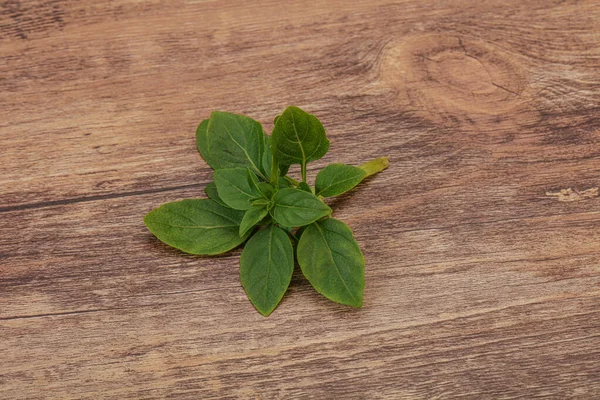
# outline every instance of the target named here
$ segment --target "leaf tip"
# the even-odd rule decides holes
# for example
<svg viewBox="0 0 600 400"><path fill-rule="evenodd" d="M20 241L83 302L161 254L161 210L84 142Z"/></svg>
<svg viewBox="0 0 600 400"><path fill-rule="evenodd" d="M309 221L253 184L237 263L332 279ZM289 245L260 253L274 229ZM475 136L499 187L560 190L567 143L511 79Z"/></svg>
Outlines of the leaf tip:
<svg viewBox="0 0 600 400"><path fill-rule="evenodd" d="M352 304L348 304L351 306L357 309L358 309L362 308L363 302L362 295L357 301Z"/></svg>
<svg viewBox="0 0 600 400"><path fill-rule="evenodd" d="M274 310L275 309L263 310L257 308L257 311L264 317L268 317Z"/></svg>

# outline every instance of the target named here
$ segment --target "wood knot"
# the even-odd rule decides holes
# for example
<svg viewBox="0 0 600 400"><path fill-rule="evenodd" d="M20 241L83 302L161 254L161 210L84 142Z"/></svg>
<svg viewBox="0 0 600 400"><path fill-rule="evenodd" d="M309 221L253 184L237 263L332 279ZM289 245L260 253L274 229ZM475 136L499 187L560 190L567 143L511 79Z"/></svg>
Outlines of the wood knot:
<svg viewBox="0 0 600 400"><path fill-rule="evenodd" d="M581 201L582 200L591 199L597 197L599 193L599 187L594 187L589 189L581 191L574 189L569 188L565 189L562 189L558 192L546 192L546 196L555 197L558 201L563 202Z"/></svg>
<svg viewBox="0 0 600 400"><path fill-rule="evenodd" d="M496 116L507 112L524 103L528 97L527 77L524 71L509 53L489 43L471 38L434 34L408 37L389 46L382 61L382 76L383 84L392 87L398 95L401 102L423 111L427 111L433 117L445 114L463 114L467 117L478 114L491 115Z"/></svg>

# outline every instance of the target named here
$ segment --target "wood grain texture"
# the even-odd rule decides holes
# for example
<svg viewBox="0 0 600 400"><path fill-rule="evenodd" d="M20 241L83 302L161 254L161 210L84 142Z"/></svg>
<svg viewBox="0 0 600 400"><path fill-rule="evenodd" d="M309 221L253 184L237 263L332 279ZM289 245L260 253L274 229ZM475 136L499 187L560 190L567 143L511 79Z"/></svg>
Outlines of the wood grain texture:
<svg viewBox="0 0 600 400"><path fill-rule="evenodd" d="M597 1L351 1L129 1L3 0L0 4L0 399L163 399L297 399L566 398L600 398L600 117L600 6ZM239 283L239 250L217 258L192 257L161 244L143 227L143 214L164 202L201 196L212 172L195 151L194 129L213 109L245 113L272 130L272 118L291 103L304 108L322 119L332 143L328 155L308 167L310 176L330 162L358 163L383 155L390 156L391 168L331 203L336 217L351 225L367 261L364 307L357 311L330 302L317 294L297 270L280 307L267 319L255 312Z"/></svg>

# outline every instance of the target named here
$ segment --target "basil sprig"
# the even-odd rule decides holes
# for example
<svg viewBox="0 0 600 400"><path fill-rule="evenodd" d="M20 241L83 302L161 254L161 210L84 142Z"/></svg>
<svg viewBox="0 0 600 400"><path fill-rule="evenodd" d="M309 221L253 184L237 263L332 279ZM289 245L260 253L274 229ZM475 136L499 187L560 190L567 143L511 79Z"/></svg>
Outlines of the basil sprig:
<svg viewBox="0 0 600 400"><path fill-rule="evenodd" d="M143 220L149 230L164 243L188 253L202 255L215 255L230 251L247 240L240 261L240 280L251 302L260 313L267 316L276 308L288 288L294 268L294 257L308 280L317 291L332 301L358 308L362 306L365 281L364 274L365 260L351 230L345 223L330 217L332 210L322 199L346 193L366 178L387 168L389 159L383 157L370 161L357 167L338 163L329 165L317 173L314 188L307 183L307 164L323 157L328 152L329 144L323 124L314 116L292 105L276 118L272 136L266 135L260 123L246 116L223 112L213 112L210 118L201 122L196 133L197 146L201 155L214 172L214 182L209 183L205 189L208 199L189 199L164 204L148 213ZM285 174L292 164L300 165L301 182Z"/></svg>

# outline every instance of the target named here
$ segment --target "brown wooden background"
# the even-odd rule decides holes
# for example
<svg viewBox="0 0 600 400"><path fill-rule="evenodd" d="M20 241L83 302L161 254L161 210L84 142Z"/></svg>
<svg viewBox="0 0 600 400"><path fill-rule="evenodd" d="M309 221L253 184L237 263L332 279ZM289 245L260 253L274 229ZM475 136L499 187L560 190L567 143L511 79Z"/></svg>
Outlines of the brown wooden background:
<svg viewBox="0 0 600 400"><path fill-rule="evenodd" d="M600 398L600 146L600 3L596 1L265 1L132 1L3 0L0 6L0 399L199 399L214 398L265 399ZM383 155L390 156L391 168L335 202L335 216L351 225L367 259L365 305L360 312L326 301L297 273L287 295L272 317L264 318L253 309L238 281L238 250L218 259L187 256L156 241L142 224L144 214L161 203L188 197L200 197L212 174L195 149L194 130L213 109L245 113L272 129L272 117L291 104L305 108L323 120L332 144L328 156L311 166L310 174L330 162L358 163Z"/></svg>

